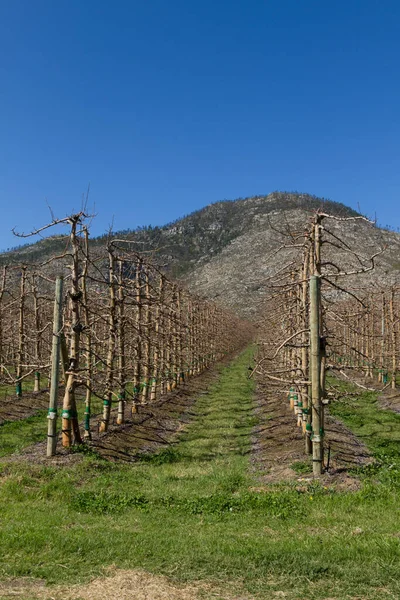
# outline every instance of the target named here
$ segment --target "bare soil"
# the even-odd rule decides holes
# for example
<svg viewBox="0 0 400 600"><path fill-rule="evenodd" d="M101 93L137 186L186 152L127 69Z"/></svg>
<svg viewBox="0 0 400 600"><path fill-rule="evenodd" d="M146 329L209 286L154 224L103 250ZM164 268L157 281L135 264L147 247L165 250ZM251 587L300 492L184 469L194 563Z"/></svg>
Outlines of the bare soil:
<svg viewBox="0 0 400 600"><path fill-rule="evenodd" d="M305 476L298 473L290 466L297 462L304 462L311 459L305 454L305 439L302 433L301 427L297 427L296 420L287 400L287 396L275 385L270 383L266 384L259 382L257 386L257 405L256 412L259 422L255 429L253 439L253 455L252 460L254 468L259 474L261 483L269 484L284 481L303 481ZM332 484L341 489L358 489L358 480L348 474L348 468L364 465L372 461L371 455L366 447L343 423L329 415L326 408L325 419L325 466L327 466L327 449L330 448L330 455L329 468L325 473L322 479L324 485ZM310 461L310 471L312 466Z"/></svg>
<svg viewBox="0 0 400 600"><path fill-rule="evenodd" d="M97 578L87 584L67 587L63 586L55 586L47 587L43 581L26 578L12 579L0 583L0 600L18 599L23 600L150 600L204 600L208 599L231 600L252 600L250 596L238 596L234 594L221 592L217 584L204 582L196 582L189 584L177 584L165 577L153 575L139 570L125 570L109 569L109 576Z"/></svg>
<svg viewBox="0 0 400 600"><path fill-rule="evenodd" d="M400 391L397 389L394 390L390 388L386 388L379 393L378 400L379 407L385 409L390 410L397 413L400 413Z"/></svg>
<svg viewBox="0 0 400 600"><path fill-rule="evenodd" d="M34 415L39 411L48 408L49 401L48 398L48 388L39 392L24 392L21 398L18 398L10 393L11 387L10 387L1 399L0 406L0 425L8 421L15 421L27 418Z"/></svg>
<svg viewBox="0 0 400 600"><path fill-rule="evenodd" d="M153 453L171 444L193 415L191 409L197 398L207 392L207 388L218 378L222 367L230 362L234 358L230 355L212 368L197 376L189 378L186 382L156 402L138 406L138 412L132 415L128 406L126 408L127 419L125 425L116 425L117 409L112 410L111 424L108 431L104 433L99 433L100 414L97 419L97 424L94 428L96 418L92 419L92 441L87 444L88 448L104 458L114 461L135 461L142 453ZM13 455L4 460L13 461L26 460L30 462L57 465L71 464L81 460L81 455L62 448L59 435L56 456L50 459L46 458L46 440L25 449L18 455ZM44 402L48 402L46 394Z"/></svg>

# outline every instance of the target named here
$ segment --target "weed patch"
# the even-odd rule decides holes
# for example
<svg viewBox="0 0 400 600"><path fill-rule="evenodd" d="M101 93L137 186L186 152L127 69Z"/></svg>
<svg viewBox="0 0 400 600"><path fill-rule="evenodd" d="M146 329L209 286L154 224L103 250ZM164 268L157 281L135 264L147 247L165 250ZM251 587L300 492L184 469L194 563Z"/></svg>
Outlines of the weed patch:
<svg viewBox="0 0 400 600"><path fill-rule="evenodd" d="M183 458L179 451L175 447L169 446L161 451L153 454L149 453L137 453L134 458L139 461L157 466L165 464L169 464L179 462Z"/></svg>
<svg viewBox="0 0 400 600"><path fill-rule="evenodd" d="M149 500L141 495L136 496L132 495L114 493L105 491L97 492L87 491L83 491L73 495L71 502L71 507L77 511L98 514L117 514L129 508L147 509L149 504Z"/></svg>
<svg viewBox="0 0 400 600"><path fill-rule="evenodd" d="M308 474L312 473L312 466L310 462L304 461L296 461L290 465L290 468L299 474Z"/></svg>
<svg viewBox="0 0 400 600"><path fill-rule="evenodd" d="M129 509L144 510L163 508L192 515L219 515L257 511L269 516L284 519L301 514L301 505L299 497L284 492L280 493L269 493L261 494L249 493L241 495L215 494L209 496L193 498L184 498L177 496L163 496L155 498L150 498L143 495L135 495L111 493L104 491L97 492L83 491L75 494L71 500L71 508L80 512L99 514L116 514Z"/></svg>

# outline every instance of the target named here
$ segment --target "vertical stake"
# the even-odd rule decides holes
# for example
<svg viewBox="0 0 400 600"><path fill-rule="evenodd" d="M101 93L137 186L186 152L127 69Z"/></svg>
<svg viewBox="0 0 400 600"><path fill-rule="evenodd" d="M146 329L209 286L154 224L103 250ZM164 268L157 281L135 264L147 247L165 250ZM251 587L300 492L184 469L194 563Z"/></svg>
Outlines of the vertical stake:
<svg viewBox="0 0 400 600"><path fill-rule="evenodd" d="M322 410L320 380L321 363L320 346L320 338L319 334L320 326L320 278L312 274L310 278L310 361L311 383L312 413L312 424L313 432L312 439L313 461L313 474L317 477L321 475L322 471L322 451L323 447L322 416Z"/></svg>
<svg viewBox="0 0 400 600"><path fill-rule="evenodd" d="M51 357L51 371L50 394L48 416L47 453L47 457L54 456L56 451L57 433L57 404L59 380L60 354L60 346L61 344L60 333L62 325L62 308L63 278L58 276L56 280L55 295L53 325L52 350Z"/></svg>

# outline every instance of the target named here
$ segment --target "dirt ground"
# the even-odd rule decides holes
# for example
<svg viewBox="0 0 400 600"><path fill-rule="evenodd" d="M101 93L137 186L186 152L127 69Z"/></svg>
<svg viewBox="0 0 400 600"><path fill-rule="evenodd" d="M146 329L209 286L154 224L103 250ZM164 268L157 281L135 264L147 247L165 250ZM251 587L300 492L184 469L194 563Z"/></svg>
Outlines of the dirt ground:
<svg viewBox="0 0 400 600"><path fill-rule="evenodd" d="M394 390L389 387L381 391L378 397L378 403L381 408L390 410L397 413L400 413L400 390Z"/></svg>
<svg viewBox="0 0 400 600"><path fill-rule="evenodd" d="M241 596L223 592L218 588L217 584L202 582L178 585L166 578L138 570L119 570L111 568L107 577L103 577L92 580L90 583L82 585L46 587L44 582L27 578L12 579L0 583L0 600L18 599L23 600L143 600L211 600L212 598L222 600L252 600L251 595Z"/></svg>
<svg viewBox="0 0 400 600"><path fill-rule="evenodd" d="M124 425L116 425L117 409L112 409L111 424L107 433L99 433L98 427L102 416L92 417L92 440L88 446L105 459L117 461L134 461L139 453L153 453L172 442L192 416L191 409L197 397L207 392L207 388L218 378L221 368L233 359L231 355L211 369L207 370L201 374L190 379L157 402L145 405L140 405L136 414L132 415L128 406L126 408L127 419ZM50 464L54 466L75 463L81 459L81 454L62 449L60 436L57 443L57 454L49 460L46 456L46 440L25 449L18 455L13 455L4 460L12 462L22 460L37 463ZM43 394L46 404L48 401L48 394Z"/></svg>
<svg viewBox="0 0 400 600"><path fill-rule="evenodd" d="M259 422L255 429L253 440L253 450L252 461L254 469L258 472L262 483L273 483L290 480L304 480L305 476L298 473L290 467L294 462L303 462L307 460L307 456L304 451L305 445L305 440L300 427L298 427L293 413L290 409L286 394L280 390L278 386L270 383L266 384L259 382L257 386L257 405L256 412ZM330 467L321 480L324 485L331 484L340 489L358 489L358 480L347 473L348 468L368 464L372 459L365 445L342 423L329 415L326 409L325 424L325 447L330 449ZM328 453L326 449L325 458L326 465Z"/></svg>
<svg viewBox="0 0 400 600"><path fill-rule="evenodd" d="M140 406L137 414L129 414L129 407L126 408L127 420L123 426L116 425L116 407L112 412L111 424L108 432L99 434L97 426L93 432L93 438L90 447L103 458L114 461L135 461L138 454L155 452L170 445L193 416L192 408L196 398L205 393L209 387L218 377L222 366L230 362L233 357L228 357L216 367L188 380L181 386L157 402ZM251 462L261 482L266 484L289 480L305 479L290 467L294 462L304 462L307 458L304 452L304 438L296 423L285 394L274 384L257 382L256 414L259 422L254 431ZM358 481L347 474L348 468L369 463L371 459L366 447L339 421L326 412L326 448L330 448L330 466L324 477L324 484L331 484L347 489L357 489ZM1 408L0 418L6 415L8 420L26 417L47 405L48 393L42 392L38 394L26 394L17 404L14 398ZM49 464L49 460L46 456L46 440L26 449L19 455L8 457L9 461L27 460L31 462ZM51 465L71 464L81 460L81 455L64 450L59 439L57 449L57 455L51 459ZM400 395L390 394L385 390L385 402L397 401L400 409ZM96 418L100 424L100 415Z"/></svg>
<svg viewBox="0 0 400 600"><path fill-rule="evenodd" d="M18 399L16 397L12 392L12 387L10 386L7 390L7 392L3 392L0 402L0 425L7 421L14 421L23 419L32 416L39 411L48 408L49 401L48 396L48 390L44 390L40 392L24 392L22 398Z"/></svg>

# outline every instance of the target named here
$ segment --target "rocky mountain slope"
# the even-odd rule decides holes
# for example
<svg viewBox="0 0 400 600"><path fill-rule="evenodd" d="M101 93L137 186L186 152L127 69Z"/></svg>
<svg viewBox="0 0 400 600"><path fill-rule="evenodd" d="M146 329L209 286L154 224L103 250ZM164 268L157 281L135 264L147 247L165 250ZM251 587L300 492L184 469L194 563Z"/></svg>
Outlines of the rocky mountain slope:
<svg viewBox="0 0 400 600"><path fill-rule="evenodd" d="M276 249L291 239L282 237L276 230L304 231L317 208L338 217L353 217L359 214L344 205L304 194L284 193L275 192L269 195L215 203L163 227L152 227L116 232L117 237L129 239L137 250L151 250L155 260L166 269L171 276L181 278L189 288L200 295L214 299L247 317L254 317L269 283L269 278L301 250L294 248L286 248L275 254ZM400 235L360 221L346 222L329 220L329 229L355 251L369 257L380 248L386 247L385 251L377 260L377 266L374 274L368 274L369 278L396 274L400 266ZM0 255L0 263L43 263L52 254L59 254L65 248L66 238L59 235ZM333 247L329 252L341 265L349 266L349 257L338 256ZM93 254L106 240L106 236L91 239Z"/></svg>
<svg viewBox="0 0 400 600"><path fill-rule="evenodd" d="M357 216L354 212L339 205L321 206L316 202L303 207L299 201L297 206L290 201L283 199L281 207L266 211L271 197L261 199L250 199L246 201L246 210L253 215L244 232L236 237L216 255L212 256L203 264L197 264L184 278L192 291L223 303L244 316L252 318L256 316L262 306L264 296L276 274L297 258L302 249L297 247L298 241L292 239L290 235L281 235L277 232L297 234L303 232L309 225L317 208L321 208L328 213L336 216L347 217ZM323 225L341 242L348 246L349 252L328 244L322 246L322 261L333 261L342 270L349 272L360 269L361 265L358 256L364 257L361 262L364 269L370 266L369 258L374 254L384 250L375 260L375 269L358 276L345 278L340 282L345 287L350 286L365 287L374 282L393 282L400 273L400 235L380 228L361 220L342 221L328 218ZM259 212L256 207L261 203L265 212ZM330 273L336 269L328 267ZM329 236L335 243L335 237Z"/></svg>
<svg viewBox="0 0 400 600"><path fill-rule="evenodd" d="M147 227L115 232L115 237L132 240L137 250L154 251L156 259L161 263L166 263L166 267L173 276L180 276L197 266L206 263L225 248L234 240L253 228L254 224L266 215L279 211L299 208L306 211L311 211L321 207L330 212L347 216L358 214L344 205L305 194L275 193L268 195L215 203L162 227ZM33 244L27 244L11 251L0 254L0 263L43 262L53 254L59 254L64 250L66 239L63 235L43 239ZM91 239L93 249L105 243L107 235Z"/></svg>

